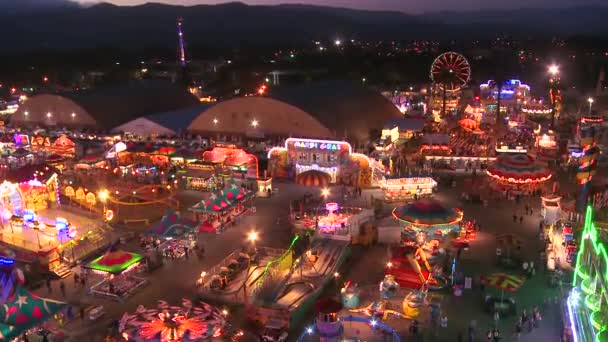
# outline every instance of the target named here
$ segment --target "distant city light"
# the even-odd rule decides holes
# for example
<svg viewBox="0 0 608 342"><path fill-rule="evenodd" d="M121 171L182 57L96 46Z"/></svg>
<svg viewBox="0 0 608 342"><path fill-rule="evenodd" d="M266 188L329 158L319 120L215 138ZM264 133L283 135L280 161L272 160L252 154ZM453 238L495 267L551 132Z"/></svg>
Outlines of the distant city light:
<svg viewBox="0 0 608 342"><path fill-rule="evenodd" d="M336 39L334 43L336 46L340 46L342 44L341 40L337 39L337 41Z"/></svg>

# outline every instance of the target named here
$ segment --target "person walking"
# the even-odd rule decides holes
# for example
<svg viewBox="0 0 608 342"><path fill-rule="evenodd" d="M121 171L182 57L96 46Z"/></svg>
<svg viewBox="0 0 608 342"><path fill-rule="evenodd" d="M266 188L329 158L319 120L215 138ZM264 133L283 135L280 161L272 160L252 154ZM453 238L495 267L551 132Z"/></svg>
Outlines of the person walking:
<svg viewBox="0 0 608 342"><path fill-rule="evenodd" d="M523 215L519 217L519 221L521 225L523 222Z"/></svg>
<svg viewBox="0 0 608 342"><path fill-rule="evenodd" d="M517 323L516 321L515 330L516 338L519 342L521 336L522 328L522 323L521 318L518 318Z"/></svg>
<svg viewBox="0 0 608 342"><path fill-rule="evenodd" d="M66 293L65 284L62 279L62 281L60 281L60 291L62 295L65 299L66 295Z"/></svg>
<svg viewBox="0 0 608 342"><path fill-rule="evenodd" d="M52 292L52 286L50 278L47 277L46 280L46 286L49 293L50 295Z"/></svg>

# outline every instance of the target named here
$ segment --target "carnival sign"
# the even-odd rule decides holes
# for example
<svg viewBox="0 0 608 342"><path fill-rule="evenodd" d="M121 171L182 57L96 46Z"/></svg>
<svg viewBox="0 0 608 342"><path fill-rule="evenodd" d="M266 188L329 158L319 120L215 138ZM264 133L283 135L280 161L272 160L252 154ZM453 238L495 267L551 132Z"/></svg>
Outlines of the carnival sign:
<svg viewBox="0 0 608 342"><path fill-rule="evenodd" d="M90 192L88 193L87 193L85 198L87 203L92 204L90 205L95 205L96 201L96 198L94 193Z"/></svg>
<svg viewBox="0 0 608 342"><path fill-rule="evenodd" d="M77 200L85 200L85 193L83 189L82 188L78 188L75 193L75 196Z"/></svg>
<svg viewBox="0 0 608 342"><path fill-rule="evenodd" d="M64 190L66 196L70 197L74 197L75 196L75 192L73 187L69 186L67 186Z"/></svg>

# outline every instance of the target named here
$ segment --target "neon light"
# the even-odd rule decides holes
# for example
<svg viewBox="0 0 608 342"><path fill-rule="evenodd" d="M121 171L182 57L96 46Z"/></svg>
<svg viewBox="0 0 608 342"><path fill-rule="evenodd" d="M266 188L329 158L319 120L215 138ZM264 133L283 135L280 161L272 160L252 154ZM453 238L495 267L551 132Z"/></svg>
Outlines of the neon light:
<svg viewBox="0 0 608 342"><path fill-rule="evenodd" d="M552 176L551 174L545 177L539 177L534 179L530 178L522 179L516 179L512 177L508 177L508 178L500 176L500 175L493 174L489 171L486 171L487 175L496 179L500 181L511 183L525 184L526 183L537 183L544 182L550 179Z"/></svg>
<svg viewBox="0 0 608 342"><path fill-rule="evenodd" d="M572 332L573 342L578 342L578 334L576 330L576 323L574 322L574 318L573 313L574 315L573 305L572 301L575 300L574 295L579 293L577 293L574 289L569 297L568 295L567 302L567 306L569 317L570 326L572 330Z"/></svg>
<svg viewBox="0 0 608 342"><path fill-rule="evenodd" d="M333 213L339 209L339 207L338 203L332 202L326 204L326 210Z"/></svg>
<svg viewBox="0 0 608 342"><path fill-rule="evenodd" d="M8 258L4 257L0 257L0 265L12 265L16 262L14 261L16 260Z"/></svg>
<svg viewBox="0 0 608 342"><path fill-rule="evenodd" d="M332 145L347 145L349 154L353 153L352 152L352 146L347 142L343 141L321 140L317 139L295 138L288 138L285 142L285 149L289 149L288 148L289 143L294 143L294 147L297 142L299 146L295 147L310 148L315 148L329 150L334 150ZM335 152L339 150L339 146L336 146ZM328 148L327 145L331 145L331 149ZM316 147L309 147L311 146L318 146Z"/></svg>

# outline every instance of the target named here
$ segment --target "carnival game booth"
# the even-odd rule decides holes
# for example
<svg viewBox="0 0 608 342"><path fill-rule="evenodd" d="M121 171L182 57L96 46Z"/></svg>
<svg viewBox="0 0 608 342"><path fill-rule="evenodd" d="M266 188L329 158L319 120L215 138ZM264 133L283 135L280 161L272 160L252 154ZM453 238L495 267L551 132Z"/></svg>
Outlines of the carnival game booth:
<svg viewBox="0 0 608 342"><path fill-rule="evenodd" d="M227 180L231 178L231 171L220 165L203 161L197 160L188 162L185 167L185 174L181 177L185 184L185 189L211 192L221 188L223 183Z"/></svg>
<svg viewBox="0 0 608 342"><path fill-rule="evenodd" d="M148 284L147 280L133 275L142 272L145 268L145 258L141 255L120 250L112 249L84 266L88 273L101 276L102 280L97 282L90 287L90 292L94 295L119 301L122 301L132 295L140 288Z"/></svg>
<svg viewBox="0 0 608 342"><path fill-rule="evenodd" d="M270 177L294 179L300 174L311 170L320 171L330 176L330 183L335 183L364 188L372 187L374 169L369 158L362 154L354 153L350 144L344 141L338 141L296 138L287 138L283 147L273 147L268 153L268 170Z"/></svg>
<svg viewBox="0 0 608 342"><path fill-rule="evenodd" d="M384 198L386 202L393 202L404 201L421 197L431 196L438 183L430 177L408 177L406 178L385 178L381 184L381 188L384 193Z"/></svg>
<svg viewBox="0 0 608 342"><path fill-rule="evenodd" d="M193 206L189 209L193 214L194 221L197 222L199 232L205 232L216 233L221 231L231 224L241 215L247 212L251 206L252 201L256 194L237 184L234 179L229 179L222 190L206 194L203 200Z"/></svg>
<svg viewBox="0 0 608 342"><path fill-rule="evenodd" d="M173 259L180 258L185 255L185 249L192 249L196 244L196 238L194 233L196 226L195 222L181 216L174 209L169 209L162 219L145 232L145 235L151 238L160 240L162 242L155 247L160 250L165 257ZM155 243L146 243L146 249L150 251L154 248Z"/></svg>
<svg viewBox="0 0 608 342"><path fill-rule="evenodd" d="M182 299L181 306L175 305L170 305L165 301L159 300L156 308L149 308L139 305L133 314L124 313L118 324L118 330L125 340L139 342L157 341L162 342L185 341L197 341L210 340L214 338L221 339L224 334L226 322L224 316L219 309L203 302L193 302L188 299Z"/></svg>
<svg viewBox="0 0 608 342"><path fill-rule="evenodd" d="M400 222L404 224L404 239L412 241L417 241L422 233L425 241L427 236L430 239L441 239L451 232L460 233L460 223L463 217L463 212L459 209L446 207L436 200L425 198L406 205L395 208L392 213L393 217Z"/></svg>
<svg viewBox="0 0 608 342"><path fill-rule="evenodd" d="M495 163L491 165L486 172L490 179L490 184L494 189L508 191L519 194L529 194L538 189L541 185L552 177L551 170L541 164L536 162L534 158L526 154L507 154L499 157Z"/></svg>

